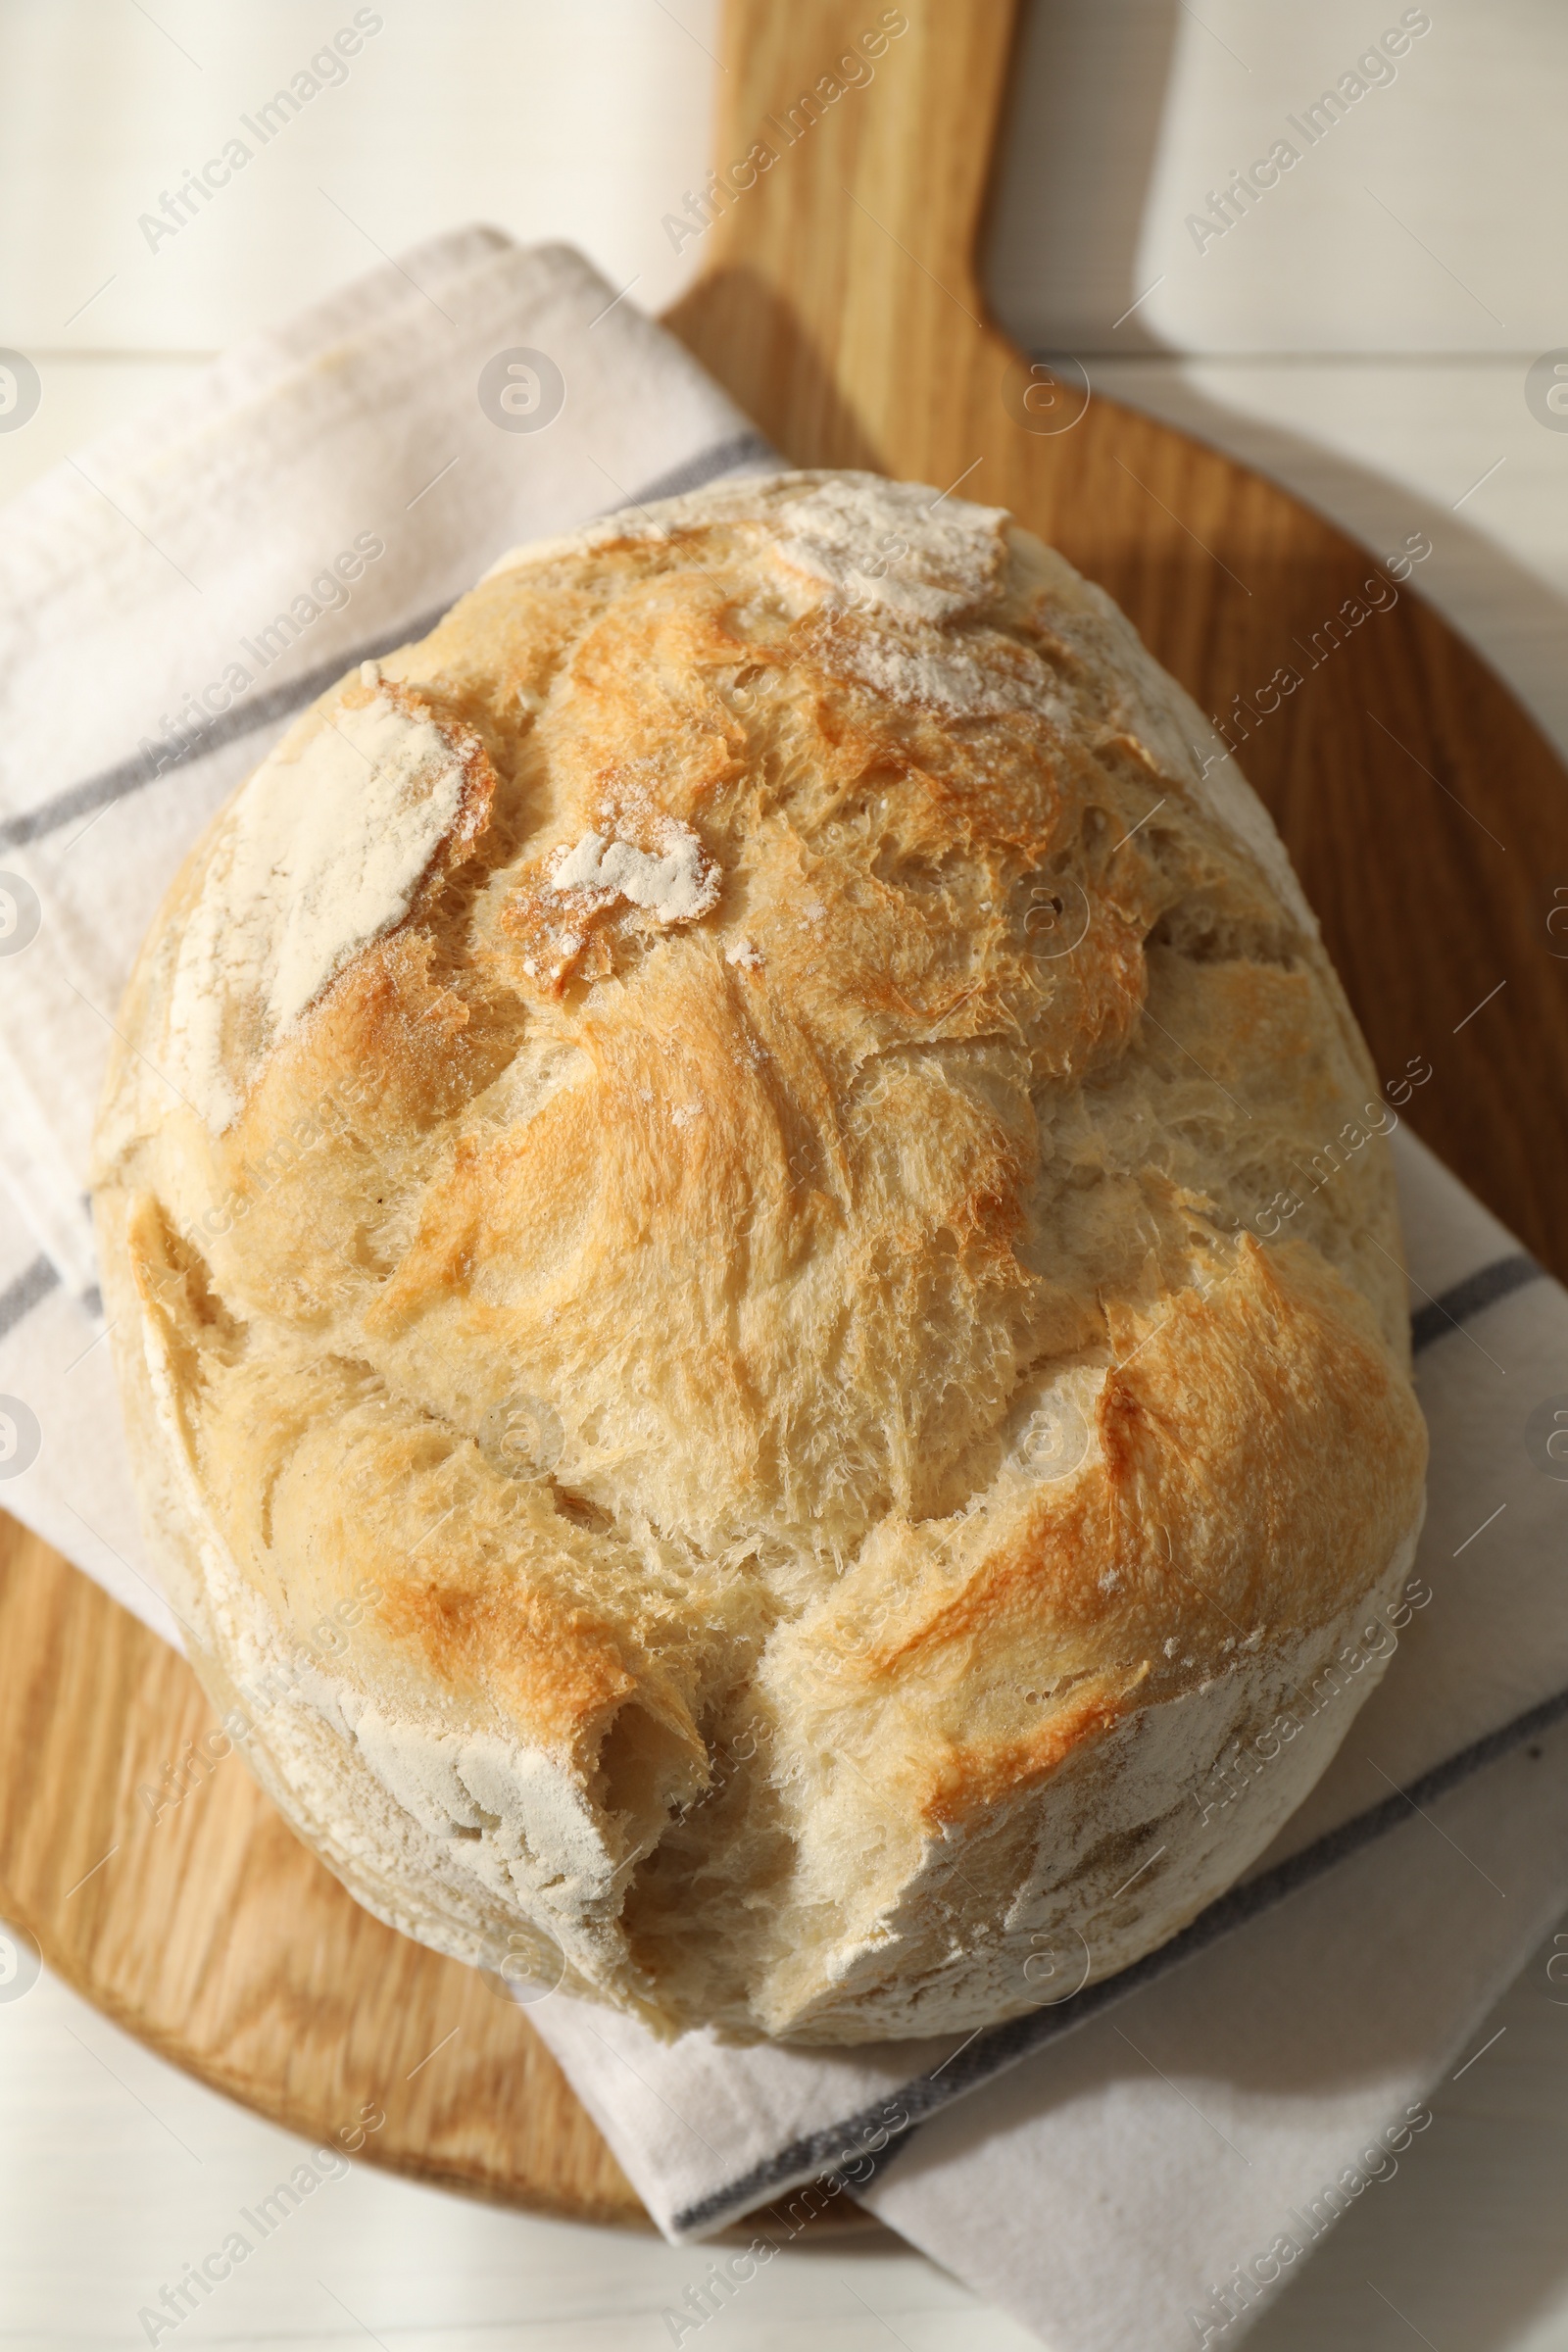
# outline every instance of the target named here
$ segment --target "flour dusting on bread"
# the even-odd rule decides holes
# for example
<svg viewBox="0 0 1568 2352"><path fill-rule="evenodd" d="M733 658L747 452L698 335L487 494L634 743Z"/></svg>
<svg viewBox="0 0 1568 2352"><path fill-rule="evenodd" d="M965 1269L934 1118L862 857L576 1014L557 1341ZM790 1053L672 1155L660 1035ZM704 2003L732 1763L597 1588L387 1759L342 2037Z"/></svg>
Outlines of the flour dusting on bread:
<svg viewBox="0 0 1568 2352"><path fill-rule="evenodd" d="M630 843L589 831L570 849L563 845L549 868L549 888L559 896L581 891L606 906L618 898L648 911L662 927L694 920L710 910L719 896L719 875L705 856L699 839L690 827L666 816L658 828L662 854L653 855Z"/></svg>
<svg viewBox="0 0 1568 2352"><path fill-rule="evenodd" d="M864 473L818 478L805 494L784 502L777 511L775 553L779 563L846 596L930 622L942 622L977 606L994 590L1006 560L1006 512L942 497L922 486L891 482Z"/></svg>
<svg viewBox="0 0 1568 2352"><path fill-rule="evenodd" d="M176 1081L217 1134L231 1125L243 1099L234 1056L252 1058L271 1046L355 955L402 921L439 847L460 825L472 760L450 730L366 676L369 699L337 707L297 746L280 746L240 790L182 940L170 1004L168 1046Z"/></svg>

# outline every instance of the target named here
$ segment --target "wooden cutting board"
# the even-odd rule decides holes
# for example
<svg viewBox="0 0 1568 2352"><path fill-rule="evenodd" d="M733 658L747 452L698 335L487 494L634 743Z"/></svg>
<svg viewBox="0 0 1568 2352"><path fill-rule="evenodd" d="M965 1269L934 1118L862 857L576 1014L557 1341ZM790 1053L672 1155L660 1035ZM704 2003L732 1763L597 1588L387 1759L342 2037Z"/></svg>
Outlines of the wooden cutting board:
<svg viewBox="0 0 1568 2352"><path fill-rule="evenodd" d="M1245 725L1244 766L1279 821L1384 1075L1420 1056L1434 1071L1407 1110L1418 1131L1550 1268L1568 1276L1568 969L1546 925L1568 865L1568 779L1559 760L1486 666L1411 590L1361 625L1325 628L1370 575L1369 554L1271 483L1168 428L1083 392L1072 368L1035 370L985 322L972 265L1013 31L1011 1L728 0L707 271L668 323L794 463L872 467L1009 507L1115 596L1202 708ZM391 2167L538 2208L621 2224L642 2219L638 2200L525 2018L473 1973L398 1936L356 1908L229 1756L156 1822L136 1796L208 1729L212 1713L186 1665L39 1542L6 1522L0 1569L0 1913L31 1932L58 1972L122 2025L210 2083L310 2136L329 2132L373 2099L388 2118L365 2153ZM1303 682L1269 712L1257 693L1285 665ZM875 77L836 67L870 35Z"/></svg>

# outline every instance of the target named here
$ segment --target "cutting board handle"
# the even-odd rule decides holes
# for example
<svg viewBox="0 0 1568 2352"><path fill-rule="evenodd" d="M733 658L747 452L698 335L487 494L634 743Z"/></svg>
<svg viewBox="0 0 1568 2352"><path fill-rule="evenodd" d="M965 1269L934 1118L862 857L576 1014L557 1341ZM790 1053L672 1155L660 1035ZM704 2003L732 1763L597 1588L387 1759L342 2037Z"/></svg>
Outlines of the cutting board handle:
<svg viewBox="0 0 1568 2352"><path fill-rule="evenodd" d="M669 320L782 450L798 464L886 466L890 444L925 440L909 409L938 414L978 342L991 341L975 278L974 256L1014 30L1014 0L725 0L713 174L681 213L665 217L666 235L688 256L702 239L703 274Z"/></svg>

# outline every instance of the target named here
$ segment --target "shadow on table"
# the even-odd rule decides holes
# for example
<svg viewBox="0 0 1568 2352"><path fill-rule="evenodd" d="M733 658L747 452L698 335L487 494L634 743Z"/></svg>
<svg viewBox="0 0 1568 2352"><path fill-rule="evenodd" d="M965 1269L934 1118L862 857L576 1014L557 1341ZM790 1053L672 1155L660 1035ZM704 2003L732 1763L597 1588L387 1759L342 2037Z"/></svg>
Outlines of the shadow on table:
<svg viewBox="0 0 1568 2352"><path fill-rule="evenodd" d="M1318 2352L1329 2343L1347 2352L1398 2352L1422 2339L1446 2352L1497 2352L1529 2339L1549 2314L1557 2321L1547 2340L1558 2341L1568 2304L1568 2128L1551 2118L1568 2116L1568 2006L1556 2006L1544 1970L1553 1947L1548 1940L1474 2037L1479 2050L1502 2029L1507 2034L1456 2083L1450 2081L1430 2097L1434 2122L1391 2180L1364 2193L1248 2338L1249 2352Z"/></svg>

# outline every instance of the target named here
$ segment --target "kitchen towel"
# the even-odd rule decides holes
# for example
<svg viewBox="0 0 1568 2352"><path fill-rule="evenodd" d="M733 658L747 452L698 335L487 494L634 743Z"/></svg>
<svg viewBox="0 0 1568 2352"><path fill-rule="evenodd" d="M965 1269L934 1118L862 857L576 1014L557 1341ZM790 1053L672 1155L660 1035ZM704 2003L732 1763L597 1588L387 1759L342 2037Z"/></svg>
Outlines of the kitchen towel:
<svg viewBox="0 0 1568 2352"><path fill-rule="evenodd" d="M663 2047L627 2021L553 1994L529 2010L667 2235L695 2238L780 2197L784 2236L824 2197L849 2192L1065 2352L1235 2339L1341 2210L1428 2128L1425 2094L1568 1894L1568 1611L1558 1572L1568 1458L1568 1299L1400 1126L1396 1136L1423 1401L1435 1434L1431 1514L1410 1588L1301 1704L1339 1705L1384 1650L1399 1652L1327 1778L1244 1885L1138 1969L1078 1991L1071 1954L1040 1954L1034 2010L988 2034L837 2053L723 2049L703 2034ZM178 398L83 451L7 509L0 532L0 1173L16 1211L0 1244L0 1498L170 1640L179 1636L142 1558L108 1361L83 1187L88 1136L120 993L140 937L187 845L298 707L353 663L416 635L509 545L778 460L678 345L564 248L524 250L478 228L430 243L201 372ZM1270 1756L1245 1754L1194 1802L1243 1805Z"/></svg>

